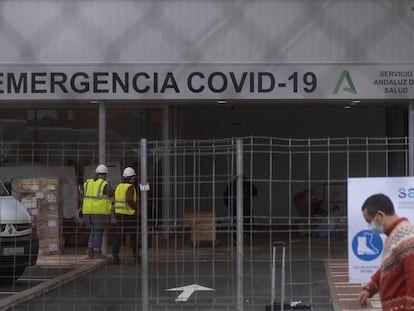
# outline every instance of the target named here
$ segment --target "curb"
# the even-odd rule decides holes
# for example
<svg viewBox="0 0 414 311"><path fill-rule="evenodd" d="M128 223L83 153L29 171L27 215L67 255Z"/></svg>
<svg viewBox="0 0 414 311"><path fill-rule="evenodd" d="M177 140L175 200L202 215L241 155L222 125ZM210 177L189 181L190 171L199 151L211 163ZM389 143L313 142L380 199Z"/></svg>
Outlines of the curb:
<svg viewBox="0 0 414 311"><path fill-rule="evenodd" d="M59 287L76 279L85 275L107 264L109 260L102 260L93 264L83 265L82 266L64 274L45 282L23 291L13 295L0 300L0 311L5 311L22 303L35 298L50 291Z"/></svg>
<svg viewBox="0 0 414 311"><path fill-rule="evenodd" d="M331 295L331 299L333 307L335 311L341 311L340 302L339 303L338 293L334 284L332 273L330 266L330 261L328 260L324 260L325 273L327 277L328 284L330 291Z"/></svg>

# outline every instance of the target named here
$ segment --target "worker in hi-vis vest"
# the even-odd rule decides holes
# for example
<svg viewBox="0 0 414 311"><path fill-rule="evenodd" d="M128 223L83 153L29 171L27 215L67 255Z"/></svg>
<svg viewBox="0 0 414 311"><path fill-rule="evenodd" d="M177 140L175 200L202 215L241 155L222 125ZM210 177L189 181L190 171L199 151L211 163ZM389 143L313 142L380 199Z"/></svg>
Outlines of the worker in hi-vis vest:
<svg viewBox="0 0 414 311"><path fill-rule="evenodd" d="M113 190L106 179L108 171L107 165L101 164L96 167L95 173L95 177L86 181L83 186L83 197L82 212L86 221L91 227L88 243L88 258L104 258L102 251L102 244L104 231L108 226L111 213L112 205L111 197L113 196Z"/></svg>
<svg viewBox="0 0 414 311"><path fill-rule="evenodd" d="M139 262L139 255L137 258L137 236L139 232L139 222L140 212L137 197L137 192L135 186L136 175L135 170L131 167L126 167L123 172L123 181L115 188L114 205L115 216L117 221L113 228L114 236L112 247L113 260L114 264L120 264L121 262L119 254L120 248L125 234L129 234L131 238L130 240L130 244L135 263Z"/></svg>

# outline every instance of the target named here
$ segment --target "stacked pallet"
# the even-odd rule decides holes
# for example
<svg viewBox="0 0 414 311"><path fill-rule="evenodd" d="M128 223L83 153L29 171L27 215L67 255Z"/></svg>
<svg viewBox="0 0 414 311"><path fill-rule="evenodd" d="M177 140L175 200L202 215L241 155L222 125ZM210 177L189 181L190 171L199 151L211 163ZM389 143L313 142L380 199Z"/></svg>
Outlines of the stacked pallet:
<svg viewBox="0 0 414 311"><path fill-rule="evenodd" d="M33 225L35 226L39 237L39 254L60 254L61 252L62 244L60 230L61 222L61 216L59 202L59 179L56 177L41 177L37 178L27 178L19 180L19 198L21 202L27 209L32 218Z"/></svg>

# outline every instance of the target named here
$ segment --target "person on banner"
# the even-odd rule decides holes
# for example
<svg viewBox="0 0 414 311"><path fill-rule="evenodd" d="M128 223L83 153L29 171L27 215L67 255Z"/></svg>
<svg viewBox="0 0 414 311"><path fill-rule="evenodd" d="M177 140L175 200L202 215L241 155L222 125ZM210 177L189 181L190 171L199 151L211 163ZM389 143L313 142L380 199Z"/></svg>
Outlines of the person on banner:
<svg viewBox="0 0 414 311"><path fill-rule="evenodd" d="M409 222L406 217L399 217L395 212L393 204L389 197L383 194L375 194L366 199L362 206L362 214L372 232L378 234L384 233L387 237L384 246L383 261L380 267L373 275L369 283L363 286L362 290L359 296L359 301L362 305L366 305L369 298L373 297L378 292L382 305L382 310L386 311L399 310L414 310L414 225Z"/></svg>
<svg viewBox="0 0 414 311"><path fill-rule="evenodd" d="M88 258L105 258L102 253L102 247L104 231L108 226L112 208L112 202L110 198L113 196L113 190L106 179L108 172L107 165L101 164L96 167L94 178L88 179L83 186L83 194L82 213L84 218L86 218L86 222L91 226L88 242Z"/></svg>
<svg viewBox="0 0 414 311"><path fill-rule="evenodd" d="M116 187L115 192L114 208L116 220L116 224L114 226L114 239L112 247L113 264L120 264L121 262L119 255L120 248L125 234L130 234L131 239L130 241L132 253L135 262L137 262L137 236L139 232L139 207L137 197L137 192L135 186L136 175L135 170L131 167L126 167L123 172L123 181Z"/></svg>

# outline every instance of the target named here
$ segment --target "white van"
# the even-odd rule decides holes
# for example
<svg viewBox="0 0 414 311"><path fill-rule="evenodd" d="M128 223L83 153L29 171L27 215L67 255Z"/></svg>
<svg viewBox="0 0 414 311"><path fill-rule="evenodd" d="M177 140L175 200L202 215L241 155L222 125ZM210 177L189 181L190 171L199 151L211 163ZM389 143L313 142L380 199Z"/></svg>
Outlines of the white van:
<svg viewBox="0 0 414 311"><path fill-rule="evenodd" d="M37 260L39 245L39 238L32 225L31 217L22 204L10 194L10 190L0 181L0 281L7 282L16 280L23 274L26 267L35 265Z"/></svg>

